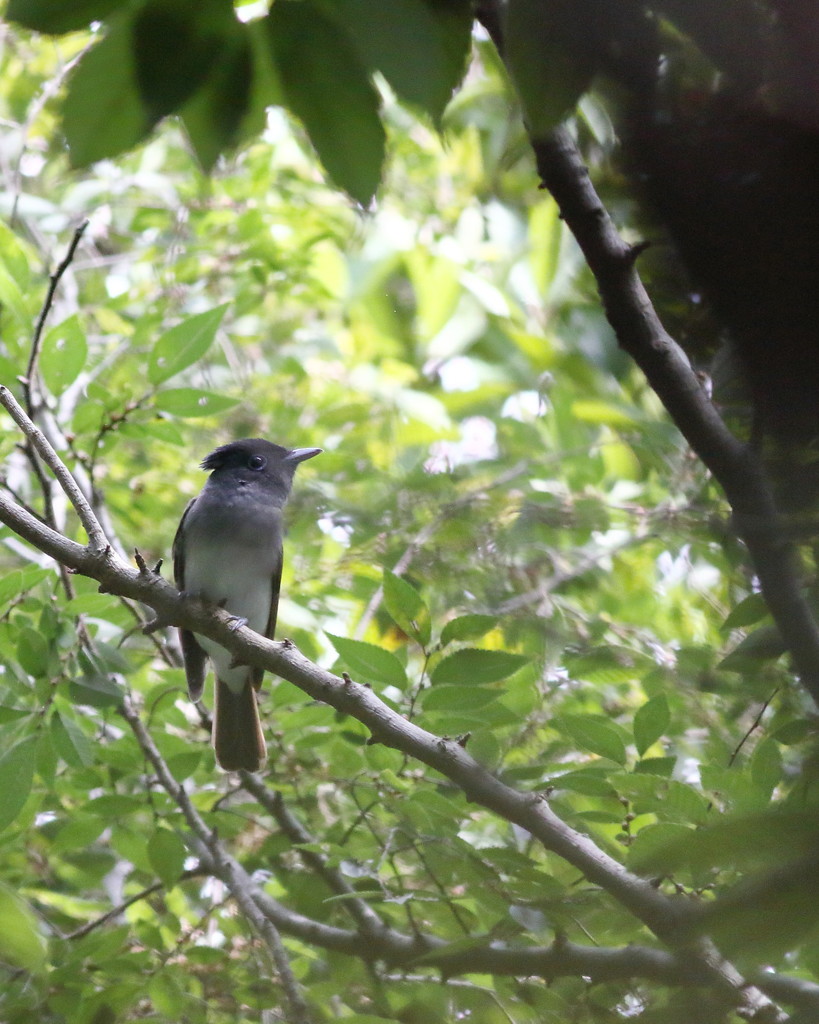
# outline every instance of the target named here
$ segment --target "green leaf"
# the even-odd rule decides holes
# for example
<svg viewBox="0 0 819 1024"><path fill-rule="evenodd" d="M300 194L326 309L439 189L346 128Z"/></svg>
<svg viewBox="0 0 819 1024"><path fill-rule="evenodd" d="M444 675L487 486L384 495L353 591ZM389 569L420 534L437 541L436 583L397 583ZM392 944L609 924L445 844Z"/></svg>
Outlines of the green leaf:
<svg viewBox="0 0 819 1024"><path fill-rule="evenodd" d="M589 29L568 4L545 3L540 0L509 0L506 10L505 35L505 52L507 64L519 95L528 129L534 138L546 137L571 112L590 83L595 69L592 53L583 46L583 38Z"/></svg>
<svg viewBox="0 0 819 1024"><path fill-rule="evenodd" d="M528 663L528 659L520 655L502 651L469 648L457 651L442 659L431 672L431 680L434 685L448 683L464 685L473 685L498 681L506 678Z"/></svg>
<svg viewBox="0 0 819 1024"><path fill-rule="evenodd" d="M31 320L31 312L28 307L25 296L20 286L6 267L0 264L0 301L5 309L16 319L19 327L26 328L30 326Z"/></svg>
<svg viewBox="0 0 819 1024"><path fill-rule="evenodd" d="M751 776L753 783L769 794L773 793L775 787L781 783L783 778L783 765L782 758L778 743L770 737L765 737L756 747L750 760Z"/></svg>
<svg viewBox="0 0 819 1024"><path fill-rule="evenodd" d="M786 650L786 646L778 629L774 624L760 627L743 639L717 666L723 670L741 672L757 668L764 662L778 659Z"/></svg>
<svg viewBox="0 0 819 1024"><path fill-rule="evenodd" d="M219 414L238 405L240 400L210 392L191 388L166 389L156 393L154 401L157 409L175 416L192 418Z"/></svg>
<svg viewBox="0 0 819 1024"><path fill-rule="evenodd" d="M50 659L49 644L40 632L30 627L23 627L18 636L16 653L18 661L24 670L31 676L38 677L45 675L48 669Z"/></svg>
<svg viewBox="0 0 819 1024"><path fill-rule="evenodd" d="M467 71L472 50L474 17L472 0L424 0L425 5L430 9L437 24L439 34L445 53L444 75L447 81L447 87L450 97L464 78Z"/></svg>
<svg viewBox="0 0 819 1024"><path fill-rule="evenodd" d="M815 727L812 721L803 718L799 718L786 722L778 727L771 735L771 738L784 745L791 745L800 743L808 736L814 732Z"/></svg>
<svg viewBox="0 0 819 1024"><path fill-rule="evenodd" d="M108 676L101 674L85 674L71 681L69 689L71 697L76 703L101 708L121 706L123 699L122 691Z"/></svg>
<svg viewBox="0 0 819 1024"><path fill-rule="evenodd" d="M445 645L453 641L466 641L479 639L496 627L498 620L494 616L478 614L467 614L453 619L446 623L441 633L441 643Z"/></svg>
<svg viewBox="0 0 819 1024"><path fill-rule="evenodd" d="M332 0L322 6L326 13L336 21L340 31L348 33L363 64L372 71L380 71L400 99L420 107L438 121L465 69L466 47L461 50L459 61L456 48L449 49L456 26L436 17L438 6L420 0L391 0L387 4L380 0ZM463 19L468 37L469 24Z"/></svg>
<svg viewBox="0 0 819 1024"><path fill-rule="evenodd" d="M645 703L635 714L633 726L636 747L641 758L646 750L663 735L670 722L670 713L666 696L659 694Z"/></svg>
<svg viewBox="0 0 819 1024"><path fill-rule="evenodd" d="M626 748L620 732L609 722L601 718L587 714L561 715L555 722L556 726L566 732L583 749L622 764L626 763Z"/></svg>
<svg viewBox="0 0 819 1024"><path fill-rule="evenodd" d="M63 127L68 145L72 168L82 168L102 159L115 156L133 147L146 137L155 122L148 115L140 99L136 82L130 22L118 18L106 36L84 55L70 77L68 91L63 106Z"/></svg>
<svg viewBox="0 0 819 1024"><path fill-rule="evenodd" d="M703 790L715 794L719 801L734 810L741 812L754 812L763 808L769 803L770 793L756 784L750 773L741 771L736 767L728 768L721 765L700 764L700 779Z"/></svg>
<svg viewBox="0 0 819 1024"><path fill-rule="evenodd" d="M204 356L215 338L216 332L228 307L227 303L205 312L190 316L161 335L152 348L148 362L148 379L152 385L159 385L192 365Z"/></svg>
<svg viewBox="0 0 819 1024"><path fill-rule="evenodd" d="M37 918L27 902L4 883L0 883L0 960L11 964L30 972L36 972L45 966L47 951L46 941L40 930Z"/></svg>
<svg viewBox="0 0 819 1024"><path fill-rule="evenodd" d="M351 43L311 0L277 0L267 17L270 46L288 108L302 121L323 165L335 183L363 205L369 204L379 183L385 152L385 133L379 115L379 98Z"/></svg>
<svg viewBox="0 0 819 1024"><path fill-rule="evenodd" d="M136 12L133 25L133 43L136 77L141 98L153 122L175 111L204 83L232 36L235 20L231 5L219 0L147 0Z"/></svg>
<svg viewBox="0 0 819 1024"><path fill-rule="evenodd" d="M112 616L121 608L121 600L114 595L95 592L87 592L78 595L66 602L65 607L66 612L72 615L87 615L105 618Z"/></svg>
<svg viewBox="0 0 819 1024"><path fill-rule="evenodd" d="M0 757L0 832L13 823L23 808L31 792L36 756L37 736L30 735L15 744Z"/></svg>
<svg viewBox="0 0 819 1024"><path fill-rule="evenodd" d="M754 625L769 615L768 607L761 593L752 593L737 604L728 615L720 628L722 632L729 632L734 629Z"/></svg>
<svg viewBox="0 0 819 1024"><path fill-rule="evenodd" d="M467 712L478 711L501 697L502 693L495 689L489 689L478 686L466 686L442 684L423 691L422 704L425 711L430 712L443 710L447 711L460 710Z"/></svg>
<svg viewBox="0 0 819 1024"><path fill-rule="evenodd" d="M53 570L36 566L29 566L25 569L12 571L0 577L0 604L12 599L35 586L43 580L53 575Z"/></svg>
<svg viewBox="0 0 819 1024"><path fill-rule="evenodd" d="M87 767L95 762L94 750L90 740L74 721L56 712L52 717L51 724L51 731L55 749L61 758L70 766L76 768Z"/></svg>
<svg viewBox="0 0 819 1024"><path fill-rule="evenodd" d="M251 87L254 77L254 52L246 26L236 23L237 32L225 41L218 58L211 70L207 80L185 105L181 112L184 124L199 161L205 171L210 172L221 154L232 147L238 140L242 123L249 108L251 97Z"/></svg>
<svg viewBox="0 0 819 1024"><path fill-rule="evenodd" d="M679 833L679 841L669 829L669 839L664 849L660 848L657 856L651 855L634 859L634 863L640 870L653 871L659 870L664 874L675 872L683 865L701 870L712 871L717 864L721 869L768 866L775 869L800 858L814 856L816 847L816 820L812 809L796 813L767 809L760 813L724 816L706 827Z"/></svg>
<svg viewBox="0 0 819 1024"><path fill-rule="evenodd" d="M638 425L641 417L638 410L611 402L599 400L580 399L573 402L571 406L571 413L580 421L610 426L616 429L631 429Z"/></svg>
<svg viewBox="0 0 819 1024"><path fill-rule="evenodd" d="M107 825L96 816L89 816L80 811L73 814L65 824L61 826L58 833L50 847L51 853L65 853L71 851L84 850L99 838Z"/></svg>
<svg viewBox="0 0 819 1024"><path fill-rule="evenodd" d="M599 767L594 767L588 769L568 772L552 779L552 785L558 790L565 789L586 795L611 797L616 795L612 786Z"/></svg>
<svg viewBox="0 0 819 1024"><path fill-rule="evenodd" d="M173 887L178 881L182 873L187 853L185 845L176 833L164 827L158 827L148 841L148 856L152 866L167 889Z"/></svg>
<svg viewBox="0 0 819 1024"><path fill-rule="evenodd" d="M641 759L634 767L634 772L637 773L653 775L670 778L676 766L677 758L673 756L667 757L654 757Z"/></svg>
<svg viewBox="0 0 819 1024"><path fill-rule="evenodd" d="M57 35L85 28L92 22L104 20L111 12L124 5L124 0L63 0L10 0L6 12L6 18L11 21L15 21L34 31Z"/></svg>
<svg viewBox="0 0 819 1024"><path fill-rule="evenodd" d="M142 805L138 797L122 794L112 794L108 793L90 800L86 803L86 810L90 813L106 818L119 818L139 811Z"/></svg>
<svg viewBox="0 0 819 1024"><path fill-rule="evenodd" d="M366 681L395 686L403 690L407 685L407 679L404 667L393 653L382 648L366 642L336 636L326 631L327 636L353 676Z"/></svg>
<svg viewBox="0 0 819 1024"><path fill-rule="evenodd" d="M666 784L665 800L656 802L655 809L656 813L665 820L675 821L686 824L702 825L707 822L710 808L710 802L699 790L690 785L670 778Z"/></svg>
<svg viewBox="0 0 819 1024"><path fill-rule="evenodd" d="M653 667L653 661L644 654L627 648L613 645L602 645L575 658L567 659L567 666L574 677L590 682L611 684L631 680L644 671Z"/></svg>
<svg viewBox="0 0 819 1024"><path fill-rule="evenodd" d="M157 1013L161 1014L165 1019L178 1020L186 1016L186 997L177 980L176 976L166 971L155 973L147 987L147 993L151 1003Z"/></svg>
<svg viewBox="0 0 819 1024"><path fill-rule="evenodd" d="M647 825L641 829L634 838L628 850L628 863L634 870L643 871L649 866L661 865L666 851L690 841L695 834L693 829L682 824L666 822Z"/></svg>
<svg viewBox="0 0 819 1024"><path fill-rule="evenodd" d="M407 634L414 637L422 646L426 646L430 639L430 621L429 612L421 596L407 581L386 569L383 575L383 590L385 607L395 623Z"/></svg>
<svg viewBox="0 0 819 1024"><path fill-rule="evenodd" d="M78 317L74 315L48 331L44 338L39 361L39 368L46 385L54 396L59 396L68 386L74 382L84 368L88 353L87 341Z"/></svg>

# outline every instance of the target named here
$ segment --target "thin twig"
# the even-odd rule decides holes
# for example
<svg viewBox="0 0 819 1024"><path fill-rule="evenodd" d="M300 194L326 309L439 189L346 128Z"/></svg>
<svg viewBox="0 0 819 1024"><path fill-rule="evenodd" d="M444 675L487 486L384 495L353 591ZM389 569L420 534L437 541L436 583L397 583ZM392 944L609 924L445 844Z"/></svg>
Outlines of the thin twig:
<svg viewBox="0 0 819 1024"><path fill-rule="evenodd" d="M88 922L71 932L65 934L61 937L66 940L75 940L83 937L93 931L118 917L134 904L148 898L155 893L167 888L164 882L156 882L130 897L100 916ZM205 872L199 867L182 872L179 878L179 882L202 876Z"/></svg>
<svg viewBox="0 0 819 1024"><path fill-rule="evenodd" d="M110 546L103 530L92 508L71 474L38 427L34 423L17 401L7 387L0 385L0 403L7 410L26 436L28 441L51 470L76 512L87 534L92 551L102 551Z"/></svg>
<svg viewBox="0 0 819 1024"><path fill-rule="evenodd" d="M49 287L35 327L25 377L22 381L26 409L30 417L34 419L35 413L33 402L33 384L39 358L43 331L47 319L52 307L56 291L63 276L73 260L76 250L89 223L87 219L78 225L74 232L66 254L61 262L50 276Z"/></svg>
<svg viewBox="0 0 819 1024"><path fill-rule="evenodd" d="M451 517L454 510L470 504L488 491L503 487L529 470L529 462L519 462L489 482L482 484L477 490L468 492L447 503L431 521L423 526L404 551L393 567L392 572L397 576L403 576L418 554L432 537L443 521ZM377 611L383 599L383 586L379 585L373 594L359 621L355 631L356 638L361 639L365 634L370 622Z"/></svg>
<svg viewBox="0 0 819 1024"><path fill-rule="evenodd" d="M728 767L731 767L734 763L741 750L752 734L759 726L764 715L771 702L779 691L778 686L763 703L753 722L735 748L730 757L728 763Z"/></svg>
<svg viewBox="0 0 819 1024"><path fill-rule="evenodd" d="M385 925L376 912L362 899L356 896L356 891L339 871L329 866L320 855L312 850L300 849L299 853L303 861L324 880L332 892L343 897L342 905L355 921L363 933L376 936L384 930ZM267 788L258 775L241 771L242 784L275 819L284 833L293 843L303 846L314 843L315 839L289 809L281 793Z"/></svg>

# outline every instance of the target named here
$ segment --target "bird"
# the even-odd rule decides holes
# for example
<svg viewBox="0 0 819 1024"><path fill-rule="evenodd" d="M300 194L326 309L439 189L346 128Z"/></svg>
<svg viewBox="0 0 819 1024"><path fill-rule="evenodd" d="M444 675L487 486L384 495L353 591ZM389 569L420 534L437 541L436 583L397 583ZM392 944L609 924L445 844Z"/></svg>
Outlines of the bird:
<svg viewBox="0 0 819 1024"><path fill-rule="evenodd" d="M245 625L272 640L275 633L283 559L283 509L291 490L295 472L301 463L321 453L321 448L287 448L258 437L233 441L216 448L201 462L201 468L212 472L200 494L188 503L173 540L173 564L177 589L226 609L238 626ZM209 658L215 674L212 738L217 763L226 771L258 771L265 765L267 753L256 697L265 670L236 662L233 655L213 640L182 628L179 634L189 694L194 703L202 697Z"/></svg>

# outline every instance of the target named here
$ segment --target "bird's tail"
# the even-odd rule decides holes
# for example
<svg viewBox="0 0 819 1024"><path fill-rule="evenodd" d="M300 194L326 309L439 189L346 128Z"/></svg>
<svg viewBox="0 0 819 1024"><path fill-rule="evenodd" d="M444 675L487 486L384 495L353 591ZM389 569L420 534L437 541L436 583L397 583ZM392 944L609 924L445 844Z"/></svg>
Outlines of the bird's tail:
<svg viewBox="0 0 819 1024"><path fill-rule="evenodd" d="M255 691L248 679L237 694L224 681L216 679L212 739L218 764L226 771L244 770L257 772L266 762L266 746L262 730Z"/></svg>

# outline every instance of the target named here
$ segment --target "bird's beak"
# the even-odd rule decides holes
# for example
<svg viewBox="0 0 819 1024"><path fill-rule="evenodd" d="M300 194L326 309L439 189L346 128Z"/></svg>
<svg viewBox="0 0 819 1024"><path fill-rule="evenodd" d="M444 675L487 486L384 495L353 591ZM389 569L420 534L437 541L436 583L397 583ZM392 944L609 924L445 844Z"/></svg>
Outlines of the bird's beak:
<svg viewBox="0 0 819 1024"><path fill-rule="evenodd" d="M285 457L285 461L300 463L322 453L323 449L319 448L298 448L289 451Z"/></svg>

